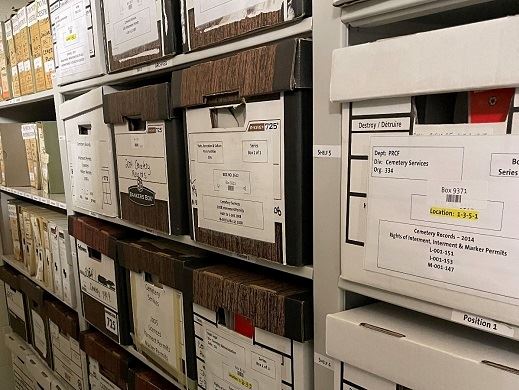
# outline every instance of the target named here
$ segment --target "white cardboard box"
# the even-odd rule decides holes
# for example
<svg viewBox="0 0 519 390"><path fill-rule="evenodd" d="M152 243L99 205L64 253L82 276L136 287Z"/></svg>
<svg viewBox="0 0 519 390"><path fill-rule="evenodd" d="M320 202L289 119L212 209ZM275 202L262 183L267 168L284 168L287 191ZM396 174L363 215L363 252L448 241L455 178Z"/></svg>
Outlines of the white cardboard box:
<svg viewBox="0 0 519 390"><path fill-rule="evenodd" d="M513 69L519 58L507 38L518 32L518 16L396 38L340 49L334 52L331 91L332 100L343 102L343 166L342 231L343 237L341 274L344 279L454 309L451 320L513 338L515 331L505 324L491 322L488 318L519 326L519 294L515 289L519 268L509 261L519 249L519 228L516 224L515 208L519 206L514 195L518 184L513 177L518 142L517 107L519 99L515 98L504 122L488 123L424 124L420 120L419 103L412 97L431 94L434 100L439 93L499 88L519 85L519 78ZM466 208L478 213L466 213ZM494 45L498 39L503 45Z"/></svg>
<svg viewBox="0 0 519 390"><path fill-rule="evenodd" d="M17 336L12 333L7 333L5 336L5 343L7 347L11 352L12 361L13 365L14 381L16 389L30 390L35 388L36 384L35 380L28 369L28 360L35 357L27 344Z"/></svg>
<svg viewBox="0 0 519 390"><path fill-rule="evenodd" d="M343 362L339 362L335 361L334 372L334 390L409 390L409 389L368 372L367 372Z"/></svg>
<svg viewBox="0 0 519 390"><path fill-rule="evenodd" d="M198 375L198 389L214 390L227 387L226 383L241 383L244 388L250 388L260 390L274 389L287 390L309 390L313 388L312 376L313 372L313 342L302 343L255 328L255 338L251 339L217 323L217 313L194 303L195 338Z"/></svg>
<svg viewBox="0 0 519 390"><path fill-rule="evenodd" d="M61 85L98 76L106 72L102 19L100 0L70 0L66 1L50 0L50 13L54 45L56 85Z"/></svg>
<svg viewBox="0 0 519 390"><path fill-rule="evenodd" d="M426 389L430 388L463 390L514 389L519 386L519 346L506 339L411 311L382 303L362 307L327 316L327 354L339 360L393 382L401 384L412 389Z"/></svg>
<svg viewBox="0 0 519 390"><path fill-rule="evenodd" d="M68 156L70 167L73 206L79 207L92 212L112 217L118 217L118 206L112 142L112 129L104 123L103 114L103 88L98 88L60 105L60 115L65 124L65 129L68 147Z"/></svg>

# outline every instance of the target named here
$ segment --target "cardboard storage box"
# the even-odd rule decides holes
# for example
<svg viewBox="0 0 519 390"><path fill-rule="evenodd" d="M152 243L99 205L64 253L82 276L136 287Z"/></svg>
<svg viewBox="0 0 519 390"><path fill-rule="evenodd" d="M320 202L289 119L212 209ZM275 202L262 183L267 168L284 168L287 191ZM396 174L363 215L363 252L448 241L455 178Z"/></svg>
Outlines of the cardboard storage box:
<svg viewBox="0 0 519 390"><path fill-rule="evenodd" d="M24 138L30 181L32 187L36 189L41 189L41 182L40 159L40 150L38 136L38 129L36 123L26 123L21 125L21 129L23 140Z"/></svg>
<svg viewBox="0 0 519 390"><path fill-rule="evenodd" d="M34 1L27 5L27 17L30 40L30 44L32 55L31 61L32 61L34 72L35 92L40 92L46 90L45 70L44 68L42 47L40 29L38 19L38 5L37 1Z"/></svg>
<svg viewBox="0 0 519 390"><path fill-rule="evenodd" d="M32 336L31 343L38 354L45 360L49 367L53 367L52 354L51 346L50 342L49 323L47 315L45 311L45 299L48 298L48 294L43 289L27 278L22 275L19 275L20 287L27 298L28 304L30 323L32 324L31 335Z"/></svg>
<svg viewBox="0 0 519 390"><path fill-rule="evenodd" d="M404 386L396 384L392 382L368 372L362 370L343 362L334 361L334 390L367 390L365 389L373 390L413 390Z"/></svg>
<svg viewBox="0 0 519 390"><path fill-rule="evenodd" d="M128 383L130 389L137 390L179 390L176 386L151 369L147 368L140 367L138 368L130 368L129 372L129 376Z"/></svg>
<svg viewBox="0 0 519 390"><path fill-rule="evenodd" d="M118 206L112 142L112 129L103 122L103 88L99 88L64 103L60 106L60 116L64 123L68 146L67 150L70 169L72 192L72 203L74 207L79 207L89 211L112 217L118 216Z"/></svg>
<svg viewBox="0 0 519 390"><path fill-rule="evenodd" d="M119 226L113 225L94 218L84 216L78 217L70 216L69 221L69 232L77 241L77 254L79 269L83 308L86 320L112 339L124 345L131 343L130 332L129 312L127 308L126 271L117 263L117 240L129 235L127 230Z"/></svg>
<svg viewBox="0 0 519 390"><path fill-rule="evenodd" d="M518 346L503 338L463 326L383 303L379 303L327 316L326 338L327 354L351 365L412 389L430 388L432 382L436 388L467 390L500 389L515 389L519 383L517 372L519 367Z"/></svg>
<svg viewBox="0 0 519 390"><path fill-rule="evenodd" d="M9 70L11 75L11 85L12 97L17 97L21 96L20 78L18 72L18 61L16 49L15 38L15 33L18 27L17 24L17 17L15 13L11 19L7 20L5 23L6 40L8 48L10 62L10 66Z"/></svg>
<svg viewBox="0 0 519 390"><path fill-rule="evenodd" d="M19 9L17 13L18 21L18 35L19 39L15 41L17 53L18 67L18 71L20 79L21 89L21 94L24 95L35 93L35 86L34 69L32 59L32 54L28 18L27 6L26 6Z"/></svg>
<svg viewBox="0 0 519 390"><path fill-rule="evenodd" d="M26 360L28 372L33 379L35 386L34 388L40 390L52 390L52 384L56 380L53 372L38 359L33 355Z"/></svg>
<svg viewBox="0 0 519 390"><path fill-rule="evenodd" d="M137 240L120 240L117 244L117 255L119 264L129 271L128 286L128 305L132 322L132 338L136 349L160 366L181 384L188 383L189 388L196 387L197 376L196 371L193 322L192 324L193 307L191 299L185 298L183 293L186 289L191 290L183 276L186 262L201 260L204 254L201 250L176 243L146 239Z"/></svg>
<svg viewBox="0 0 519 390"><path fill-rule="evenodd" d="M40 33L43 63L45 75L45 81L46 89L52 89L53 85L53 80L55 69L53 36L51 27L50 14L48 0L36 0L38 12L38 24Z"/></svg>
<svg viewBox="0 0 519 390"><path fill-rule="evenodd" d="M257 273L226 265L188 265L185 272L186 285L193 285L192 294L195 330L195 336L198 376L198 389L215 389L230 386L264 390L276 388L284 390L306 390L313 389L313 344L312 293L311 288L301 284L265 276L264 272ZM186 299L191 298L186 291Z"/></svg>
<svg viewBox="0 0 519 390"><path fill-rule="evenodd" d="M23 187L31 185L28 168L27 159L25 148L25 144L20 129L20 124L12 123L0 124L0 134L2 154L1 156L2 164L2 185L12 187Z"/></svg>
<svg viewBox="0 0 519 390"><path fill-rule="evenodd" d="M73 0L69 1L49 0L50 13L54 42L55 78L56 85L61 85L94 77L105 73L106 69L104 54L103 30L100 0Z"/></svg>
<svg viewBox="0 0 519 390"><path fill-rule="evenodd" d="M297 266L312 263L312 185L311 176L312 164L311 41L303 39L289 39L277 43L241 52L225 58L204 63L172 73L172 98L174 107L187 107L186 121L191 190L193 238L197 241L248 257L264 259L283 264ZM214 82L217 74L218 83Z"/></svg>
<svg viewBox="0 0 519 390"><path fill-rule="evenodd" d="M81 390L88 389L88 379L86 353L80 348L79 325L79 321L77 313L62 304L56 300L47 300L45 303L45 310L48 315L52 350L54 372L74 389Z"/></svg>
<svg viewBox="0 0 519 390"><path fill-rule="evenodd" d="M167 56L178 53L181 49L180 2L167 0L146 0L138 2L131 2L103 0L103 4L105 35L108 68L109 72L113 72L125 69Z"/></svg>
<svg viewBox="0 0 519 390"><path fill-rule="evenodd" d="M20 286L19 274L11 268L5 265L0 267L0 278L4 283L5 294L8 312L9 327L25 341L30 341L31 337L31 325L28 313L28 303Z"/></svg>
<svg viewBox="0 0 519 390"><path fill-rule="evenodd" d="M23 203L16 199L9 199L7 203L9 218L9 227L10 229L14 256L17 261L23 262L23 256L21 236L20 228L20 224L18 212L18 206ZM4 246L4 252L6 247Z"/></svg>
<svg viewBox="0 0 519 390"><path fill-rule="evenodd" d="M133 357L120 347L97 331L81 332L81 346L88 358L90 389L128 389L129 368L135 365Z"/></svg>
<svg viewBox="0 0 519 390"><path fill-rule="evenodd" d="M114 127L121 218L148 228L170 234L180 235L188 233L188 211L185 144L185 136L180 112L172 113L170 106L170 83L163 83L104 95L104 121Z"/></svg>
<svg viewBox="0 0 519 390"><path fill-rule="evenodd" d="M181 0L185 31L183 35L184 50L193 50L217 44L262 30L266 28L276 27L285 23L292 22L311 15L311 0L274 0L248 0L244 1L236 0L211 2L206 0Z"/></svg>
<svg viewBox="0 0 519 390"><path fill-rule="evenodd" d="M9 333L5 335L5 343L7 347L11 352L12 363L14 378L14 383L15 389L20 389L27 390L34 389L36 385L34 378L28 368L28 359L34 359L34 355L27 344L21 339L13 333Z"/></svg>
<svg viewBox="0 0 519 390"><path fill-rule="evenodd" d="M519 211L515 193L519 191L516 168L519 100L515 89L508 86L519 85L519 77L511 70L519 61L519 55L504 49L508 36L518 31L516 16L379 41L337 50L333 57L331 96L333 101L343 102L343 173L341 274L344 279L395 293L395 303L401 295L442 306L443 316L457 322L514 338L514 330L504 323L519 325L519 292L516 280L519 275L519 268L509 260L519 255L519 235L515 215ZM473 72L458 78L452 76L476 63L480 64ZM375 59L390 54L382 67ZM503 41L503 47L492 44L498 39ZM412 57L412 63L399 60Z"/></svg>
<svg viewBox="0 0 519 390"><path fill-rule="evenodd" d="M63 177L61 161L57 123L53 121L49 121L45 122L36 122L38 133L40 164L42 188L44 193L51 194L57 194L64 193Z"/></svg>
<svg viewBox="0 0 519 390"><path fill-rule="evenodd" d="M6 31L6 24L10 22L0 22L0 76L1 98L4 100L9 100L12 96L12 85L10 65L9 50L7 42Z"/></svg>

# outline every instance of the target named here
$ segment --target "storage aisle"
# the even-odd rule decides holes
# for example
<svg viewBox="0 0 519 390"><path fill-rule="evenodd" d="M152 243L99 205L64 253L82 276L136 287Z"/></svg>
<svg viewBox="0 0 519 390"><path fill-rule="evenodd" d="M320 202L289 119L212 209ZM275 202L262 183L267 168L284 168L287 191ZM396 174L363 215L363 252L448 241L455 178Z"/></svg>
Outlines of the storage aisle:
<svg viewBox="0 0 519 390"><path fill-rule="evenodd" d="M516 179L519 162L516 128L519 4L505 0L35 0L0 4L0 235L1 242L0 379L4 389L341 390L471 390L519 388L519 321L516 260L518 252Z"/></svg>

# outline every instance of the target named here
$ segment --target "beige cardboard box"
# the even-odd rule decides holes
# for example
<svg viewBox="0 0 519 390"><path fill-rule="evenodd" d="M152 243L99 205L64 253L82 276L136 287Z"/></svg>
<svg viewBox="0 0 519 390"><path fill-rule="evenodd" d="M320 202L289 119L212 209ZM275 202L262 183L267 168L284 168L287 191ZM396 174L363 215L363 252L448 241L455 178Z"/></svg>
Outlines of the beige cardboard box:
<svg viewBox="0 0 519 390"><path fill-rule="evenodd" d="M49 194L60 194L64 193L63 175L61 161L57 123L53 121L46 121L44 122L37 122L39 154L41 181L41 187L44 193Z"/></svg>
<svg viewBox="0 0 519 390"><path fill-rule="evenodd" d="M36 123L27 123L21 125L21 129L23 140L24 138L26 152L30 178L31 186L36 189L41 189L41 181L40 162L39 153L38 130Z"/></svg>
<svg viewBox="0 0 519 390"><path fill-rule="evenodd" d="M54 50L56 73L56 83L60 85L94 77L106 73L102 18L100 0L76 0L66 1L50 0L49 5L54 41Z"/></svg>
<svg viewBox="0 0 519 390"><path fill-rule="evenodd" d="M12 84L10 68L9 50L7 42L6 33L6 24L9 22L0 22L0 78L1 96L3 100L9 100L12 96Z"/></svg>
<svg viewBox="0 0 519 390"><path fill-rule="evenodd" d="M27 157L25 150L25 143L20 130L20 124L12 123L7 123L3 124L0 124L0 136L2 147L2 154L0 158L2 162L2 184L11 187L22 187L31 185L28 168Z"/></svg>
<svg viewBox="0 0 519 390"><path fill-rule="evenodd" d="M5 23L6 38L9 54L10 63L9 64L9 71L11 74L11 83L12 97L16 97L21 96L21 91L20 80L18 72L18 61L15 40L15 33L18 29L17 24L17 16L18 15L14 14L11 19L7 20Z"/></svg>
<svg viewBox="0 0 519 390"><path fill-rule="evenodd" d="M27 15L30 38L30 43L32 56L31 59L34 71L34 80L36 93L46 89L45 74L42 52L42 48L40 30L38 18L38 5L36 1L34 1L27 5Z"/></svg>
<svg viewBox="0 0 519 390"><path fill-rule="evenodd" d="M26 343L13 333L9 333L5 335L5 342L7 347L11 352L13 366L14 380L16 389L27 389L27 390L36 388L36 383L28 368L28 363L29 359L35 359L35 355L31 350L28 344Z"/></svg>
<svg viewBox="0 0 519 390"><path fill-rule="evenodd" d="M18 20L18 40L16 40L17 52L19 47L21 55L18 58L18 70L21 81L21 89L22 95L30 94L35 92L34 73L33 65L31 59L32 55L31 50L30 37L28 21L27 7L23 7L17 12Z"/></svg>
<svg viewBox="0 0 519 390"><path fill-rule="evenodd" d="M103 88L98 88L60 105L60 115L65 124L65 129L68 146L72 191L72 201L73 205L92 212L114 217L119 215L117 196L114 156L112 141L112 131L110 126L104 123L103 110Z"/></svg>
<svg viewBox="0 0 519 390"><path fill-rule="evenodd" d="M53 81L55 69L54 52L54 46L51 27L49 7L48 0L37 0L38 23L40 32L43 64L44 66L46 88L51 89L53 85Z"/></svg>
<svg viewBox="0 0 519 390"><path fill-rule="evenodd" d="M343 362L339 362L335 361L334 372L334 389L337 390L412 390L400 385L399 385L368 372L362 370Z"/></svg>
<svg viewBox="0 0 519 390"><path fill-rule="evenodd" d="M518 93L513 87L519 85L519 77L513 70L519 63L519 54L504 48L513 43L507 38L519 32L519 17L513 16L358 45L336 50L333 56L331 100L343 103L343 171L341 277L347 281L392 292L395 298L411 297L418 306L424 302L439 305L445 318L507 337L518 337L507 324L519 325L519 291L516 280L519 275L519 266L510 260L519 255L519 229L515 215L519 212L515 194L519 191L517 176ZM469 67L474 70L459 77L452 76ZM456 100L448 104L444 96L454 96ZM386 59L383 66L376 59L383 55ZM498 39L503 45L494 45Z"/></svg>
<svg viewBox="0 0 519 390"><path fill-rule="evenodd" d="M19 219L18 212L18 205L20 202L14 199L8 200L9 223L13 245L13 253L17 261L23 261L22 251L22 247L20 235Z"/></svg>
<svg viewBox="0 0 519 390"><path fill-rule="evenodd" d="M463 326L383 303L379 303L327 316L326 340L327 355L395 383L399 383L411 389L428 389L432 387L439 389L474 390L501 389L515 389L519 384L519 377L516 373L519 367L519 346L503 338Z"/></svg>

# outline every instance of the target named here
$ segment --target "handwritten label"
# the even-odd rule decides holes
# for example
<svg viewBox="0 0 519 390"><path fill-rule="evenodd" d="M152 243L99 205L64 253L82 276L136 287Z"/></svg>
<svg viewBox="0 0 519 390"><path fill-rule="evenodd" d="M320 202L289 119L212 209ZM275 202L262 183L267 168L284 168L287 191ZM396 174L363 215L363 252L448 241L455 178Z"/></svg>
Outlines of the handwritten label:
<svg viewBox="0 0 519 390"><path fill-rule="evenodd" d="M334 366L333 359L323 355L316 352L314 352L314 363L322 366L330 370L333 370Z"/></svg>

